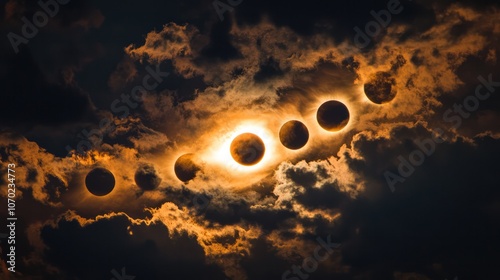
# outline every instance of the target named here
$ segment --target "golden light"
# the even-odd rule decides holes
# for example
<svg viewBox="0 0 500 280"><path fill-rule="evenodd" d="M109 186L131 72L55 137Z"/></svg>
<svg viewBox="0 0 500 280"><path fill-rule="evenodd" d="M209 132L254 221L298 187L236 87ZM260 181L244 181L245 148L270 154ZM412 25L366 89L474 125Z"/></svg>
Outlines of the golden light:
<svg viewBox="0 0 500 280"><path fill-rule="evenodd" d="M316 98L315 102L311 102L311 104L307 111L306 120L306 124L312 135L315 135L312 137L330 137L344 134L354 128L357 118L358 113L357 106L354 104L360 101L352 98L345 93L338 93L334 94L324 95ZM317 120L316 116L318 108L324 103L331 100L335 100L340 102L344 104L347 108L349 112L349 120L346 126L340 130L334 132L328 131L321 127ZM359 94L352 94L357 96ZM359 91L362 88L358 88Z"/></svg>
<svg viewBox="0 0 500 280"><path fill-rule="evenodd" d="M200 155L201 158L208 163L215 164L222 168L227 172L234 173L250 173L263 170L267 167L271 166L273 162L275 162L278 144L276 136L268 127L266 121L262 120L246 120L215 139L212 144L206 152ZM244 165L240 164L234 160L231 154L230 149L232 141L238 136L245 133L252 133L259 137L263 142L265 146L265 151L261 160L257 163L253 165Z"/></svg>
<svg viewBox="0 0 500 280"><path fill-rule="evenodd" d="M78 184L78 192L77 199L81 200L92 199L100 200L103 199L107 199L115 194L119 187L118 182L120 178L117 178L116 174L117 174L112 165L110 164L112 160L112 156L106 153L93 150L85 155L72 154L72 159L82 172L79 177ZM96 168L104 169L108 171L113 177L114 182L114 186L110 192L104 195L96 195L92 194L88 188L86 180L87 176Z"/></svg>
<svg viewBox="0 0 500 280"><path fill-rule="evenodd" d="M78 173L74 175L74 181L72 181L72 187L62 197L63 200L75 206L80 210L84 211L88 210L95 211L105 208L112 208L119 205L118 202L122 189L124 182L122 177L117 176L118 172L110 166L101 164L99 165L109 170L114 177L115 181L114 188L107 194L100 196L95 195L90 192L86 184L86 176L94 169L92 165L83 167Z"/></svg>
<svg viewBox="0 0 500 280"><path fill-rule="evenodd" d="M188 154L196 154L196 151L191 150L185 147L181 147L183 148L178 148L174 150L169 150L164 156L164 160L162 157L162 163L160 170L163 170L166 175L164 181L174 185L181 184L186 184L190 182L182 182L177 176L175 172L175 164L178 159L182 156ZM201 162L200 165L204 165Z"/></svg>
<svg viewBox="0 0 500 280"><path fill-rule="evenodd" d="M263 141L258 136L250 132L246 132L241 134L234 138L231 144L230 149L231 154L234 160L243 165L247 166L251 166L257 164L262 158L265 153L265 145Z"/></svg>

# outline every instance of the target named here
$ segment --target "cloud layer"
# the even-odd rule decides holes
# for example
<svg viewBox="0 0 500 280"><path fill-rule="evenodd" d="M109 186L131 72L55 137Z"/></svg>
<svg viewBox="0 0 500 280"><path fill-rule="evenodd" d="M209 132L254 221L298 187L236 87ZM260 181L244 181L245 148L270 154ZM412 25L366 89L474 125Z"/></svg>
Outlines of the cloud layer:
<svg viewBox="0 0 500 280"><path fill-rule="evenodd" d="M310 276L315 279L430 279L461 278L490 279L496 276L500 195L496 175L500 129L497 124L500 110L499 88L493 83L491 95L465 118L456 108L482 84L478 76L500 80L498 58L500 29L498 4L481 1L454 3L447 1L401 1L402 13L392 16L390 23L363 48L356 45L354 29L375 20L370 12L388 8L385 1L337 4L271 1L243 2L221 22L209 1L156 4L130 4L83 2L74 0L16 55L7 43L1 46L0 86L6 95L1 112L0 158L5 175L7 163L16 163L18 232L18 273L9 273L3 265L0 270L1 279L112 279L112 270L126 268L127 273L141 279L281 279L284 272L313 255L320 236L341 244ZM414 172L391 190L384 175L386 171L397 173L401 160L420 148L416 141L429 138L440 129L445 132L444 139ZM229 152L230 141L241 132L255 132L266 144L266 154L260 163L248 169L234 163ZM343 102L349 108L350 122L341 132L325 132L316 121L316 110L323 102L333 99ZM145 90L126 116L117 115L111 102L133 92L149 73L148 67L171 73L156 88ZM308 127L310 139L305 148L292 152L279 143L278 132L282 124L294 118ZM113 172L117 184L110 196L92 197L84 185L86 174L97 165ZM11 0L4 6L0 35L22 29L21 16L30 17L40 7ZM365 96L363 86L381 71L391 78L396 97L386 104L374 104ZM195 153L203 170L192 180L184 184L174 176L175 159L186 153ZM66 153L66 145L74 147L92 128L103 133L102 141L86 153ZM135 174L139 168L159 186L151 190L138 187ZM105 132L98 124L103 118L109 119L115 129ZM460 117L463 123L454 127L447 110ZM6 198L7 183L1 178L0 197ZM151 15L147 24L134 18ZM123 15L112 11L123 5ZM156 10L168 11L163 17Z"/></svg>

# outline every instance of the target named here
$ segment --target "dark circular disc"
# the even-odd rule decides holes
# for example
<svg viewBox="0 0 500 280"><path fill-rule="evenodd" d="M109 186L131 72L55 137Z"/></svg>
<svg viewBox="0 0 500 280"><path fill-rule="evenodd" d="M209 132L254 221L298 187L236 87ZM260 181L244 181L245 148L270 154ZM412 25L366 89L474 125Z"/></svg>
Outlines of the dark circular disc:
<svg viewBox="0 0 500 280"><path fill-rule="evenodd" d="M143 164L141 165L140 165L135 174L134 178L137 186L146 191L149 190L153 190L157 188L161 182L161 177L160 179L153 165L147 164Z"/></svg>
<svg viewBox="0 0 500 280"><path fill-rule="evenodd" d="M331 132L338 131L345 127L348 124L350 115L347 107L343 103L333 100L331 100L324 103L318 108L317 115L317 120L320 126L326 130Z"/></svg>
<svg viewBox="0 0 500 280"><path fill-rule="evenodd" d="M370 101L377 104L381 104L386 103L392 101L395 97L397 93L395 88L396 82L395 80L389 72L380 71L376 73L366 82L364 86L364 90L365 94Z"/></svg>
<svg viewBox="0 0 500 280"><path fill-rule="evenodd" d="M264 143L261 138L254 134L250 133L244 133L237 136L232 142L230 148L231 155L235 161L243 165L248 166L254 165L258 163L263 158L265 151L265 147Z"/></svg>
<svg viewBox="0 0 500 280"><path fill-rule="evenodd" d="M88 173L85 179L85 183L87 188L89 192L96 196L104 196L110 193L114 189L115 183L115 179L112 173L108 170L104 168L98 167Z"/></svg>
<svg viewBox="0 0 500 280"><path fill-rule="evenodd" d="M195 178L197 174L201 169L199 165L196 163L194 154L188 153L190 154L185 154L179 157L176 161L174 167L174 171L179 180L183 182L187 182Z"/></svg>
<svg viewBox="0 0 500 280"><path fill-rule="evenodd" d="M299 149L305 146L308 141L309 137L309 133L307 127L301 122L296 120L292 120L285 123L281 128L279 132L279 137L282 144L286 147L294 150Z"/></svg>

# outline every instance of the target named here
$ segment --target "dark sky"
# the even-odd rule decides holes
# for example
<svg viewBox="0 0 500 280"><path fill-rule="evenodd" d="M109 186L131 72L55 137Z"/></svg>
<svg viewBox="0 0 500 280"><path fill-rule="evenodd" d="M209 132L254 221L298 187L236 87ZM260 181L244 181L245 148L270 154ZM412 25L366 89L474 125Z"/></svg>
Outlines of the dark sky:
<svg viewBox="0 0 500 280"><path fill-rule="evenodd" d="M304 279L414 280L435 279L498 279L500 240L500 180L498 176L500 148L500 5L495 1L429 1L425 0L327 1L202 0L164 1L3 0L0 4L0 165L0 239L7 230L8 164L15 164L16 204L15 272L9 271L7 239L1 239L0 279L120 280L189 279L239 280ZM349 118L346 126L337 131L327 131L318 123L316 113L321 104L333 99L347 106ZM254 166L237 164L230 152L231 141L241 133L254 133L266 149L244 151L243 156L263 156ZM289 120L301 121L309 131L307 145L293 151L280 144L279 130ZM112 192L99 197L88 191L112 183ZM87 174L96 167L105 168L99 177L87 179ZM193 161L175 162L184 153ZM178 180L179 171L191 180ZM330 119L346 115L333 112Z"/></svg>

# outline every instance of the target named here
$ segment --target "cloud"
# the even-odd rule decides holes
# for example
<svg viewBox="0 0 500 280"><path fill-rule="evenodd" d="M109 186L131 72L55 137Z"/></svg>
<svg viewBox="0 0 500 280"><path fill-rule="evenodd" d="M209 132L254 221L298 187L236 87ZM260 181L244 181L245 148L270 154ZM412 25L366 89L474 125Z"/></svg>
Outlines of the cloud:
<svg viewBox="0 0 500 280"><path fill-rule="evenodd" d="M175 240L169 237L170 233L165 226L158 224L133 223L126 215L117 213L94 221L85 220L84 224L72 219L61 219L56 226L45 226L42 230L42 237L48 248L45 252L46 259L58 265L63 271L50 277L77 277L85 279L108 279L112 277L111 270L125 267L128 275L139 275L153 279L167 275L173 279L178 279L185 276L200 279L209 279L209 275L222 277L220 270L213 265L205 264L203 251L193 238L183 234L177 236ZM94 254L99 252L105 247L104 253Z"/></svg>
<svg viewBox="0 0 500 280"><path fill-rule="evenodd" d="M18 198L26 213L33 212L19 231L25 232L28 246L20 249L27 277L110 279L110 270L126 267L127 272L140 278L205 279L262 279L279 276L292 265L297 265L314 250L316 237L329 235L342 245L338 254L321 264L314 276L320 279L410 279L444 279L452 274L472 278L493 278L496 267L490 251L498 250L498 202L496 171L498 148L498 98L493 97L459 130L450 130L446 141L392 193L383 175L386 170L397 170L399 155L406 156L417 147L414 141L426 137L443 125L442 112L475 89L479 74L496 73L498 45L494 40L500 31L497 8L479 9L477 3L404 3L406 16L394 17L390 25L364 50L352 45L352 28L372 20L369 9L381 10L387 2L335 4L257 1L241 4L225 22L170 21L166 16L154 28L149 25L129 29L134 38L112 44L100 42L91 29L108 30L109 12L79 3L62 16L55 31L84 29L97 39L73 48L60 45L53 50L36 52L34 47L4 60L2 84L10 101L0 120L11 127L27 123L27 129L13 128L22 135L3 133L0 139L1 163L16 162L19 178ZM143 94L141 104L126 118L117 118L108 110L113 99L141 81L145 65L157 64L173 73L157 89ZM116 129L104 137L102 143L84 155L60 155L55 153L57 142L66 141L70 130L95 125L103 116L113 120ZM234 164L227 145L237 134L248 131L258 133L266 145L266 154L260 164L248 169ZM334 98L346 104L350 112L349 126L337 133L327 133L318 126L315 114L320 103ZM382 105L371 103L364 94L363 85L380 70L394 78L395 100ZM283 122L297 118L309 128L310 140L301 151L288 151L276 137ZM86 173L98 166L111 170L117 183L111 195L97 198L88 193L84 184ZM195 153L202 162L202 172L191 182L181 183L172 171L176 159L184 153ZM139 168L162 179L157 189L142 191L133 178ZM9 1L5 13L8 20L24 11ZM202 209L192 200L202 194L210 200ZM44 64L39 60L45 53L61 58ZM18 118L10 119L16 109ZM74 9L85 6L81 13Z"/></svg>
<svg viewBox="0 0 500 280"><path fill-rule="evenodd" d="M60 201L61 195L68 186L70 175L73 171L73 163L71 159L67 158L62 159L55 157L41 148L35 143L27 140L21 136L13 134L4 134L0 141L0 147L2 151L2 155L1 160L4 165L4 170L6 173L7 165L11 163L15 164L16 180L17 191L16 196L20 198L28 191L32 194L35 199L42 203L54 206L62 206ZM6 198L7 192L7 185L4 180L2 196Z"/></svg>

